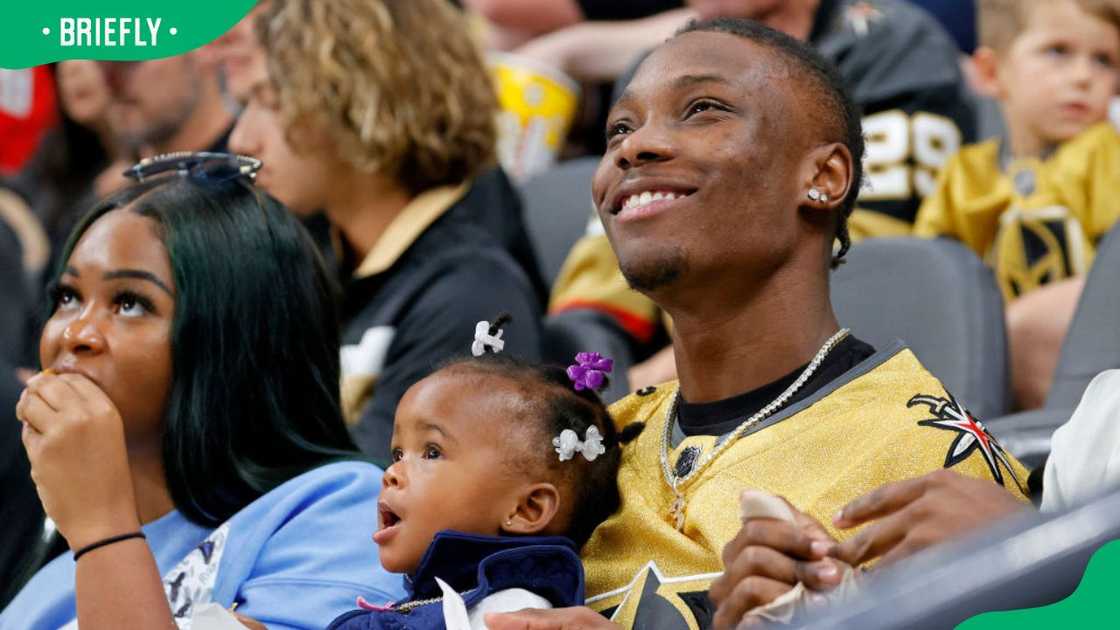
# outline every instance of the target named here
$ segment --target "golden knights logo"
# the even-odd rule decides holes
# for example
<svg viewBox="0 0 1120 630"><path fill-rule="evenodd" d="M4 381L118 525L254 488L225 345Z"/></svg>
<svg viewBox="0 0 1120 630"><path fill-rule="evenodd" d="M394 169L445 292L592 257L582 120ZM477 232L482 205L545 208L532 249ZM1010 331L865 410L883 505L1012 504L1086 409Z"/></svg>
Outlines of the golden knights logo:
<svg viewBox="0 0 1120 630"><path fill-rule="evenodd" d="M1079 220L1061 205L1041 208L1027 209L1012 207L999 216L1000 225L989 255L989 262L995 269L998 282L1007 301L1041 286L1084 273L1092 263L1091 244Z"/></svg>
<svg viewBox="0 0 1120 630"><path fill-rule="evenodd" d="M974 451L980 451L995 481L1004 486L1004 478L1000 467L1005 468L1016 484L1023 487L1016 475L1002 447L980 422L976 419L953 397L946 398L922 394L912 397L907 403L907 408L925 404L936 417L920 421L918 425L956 432L957 436L950 446L944 464L946 469L966 460Z"/></svg>
<svg viewBox="0 0 1120 630"><path fill-rule="evenodd" d="M617 590L589 598L586 603L613 621L622 622L624 626L649 630L698 630L709 627L716 609L707 595L711 582L722 574L720 572L671 577L664 574L655 562L650 561L643 567L629 584ZM621 594L624 598L616 605L605 604L617 599Z"/></svg>

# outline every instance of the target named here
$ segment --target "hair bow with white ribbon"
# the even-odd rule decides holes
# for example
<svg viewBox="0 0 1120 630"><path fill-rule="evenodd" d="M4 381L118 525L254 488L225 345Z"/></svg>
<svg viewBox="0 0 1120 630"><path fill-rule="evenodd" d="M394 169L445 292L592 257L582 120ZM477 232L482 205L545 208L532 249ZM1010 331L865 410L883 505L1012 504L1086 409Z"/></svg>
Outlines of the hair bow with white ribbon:
<svg viewBox="0 0 1120 630"><path fill-rule="evenodd" d="M496 334L490 334L491 323L487 321L481 321L476 324L474 340L471 347L473 356L478 357L486 353L488 350L493 353L500 353L504 348L504 340L501 338L504 331L500 329L496 331Z"/></svg>
<svg viewBox="0 0 1120 630"><path fill-rule="evenodd" d="M571 459L577 452L582 454L587 461L593 461L607 450L603 445L603 438L596 426L591 426L586 431L584 440L580 440L577 433L571 429L564 429L558 437L553 438L552 442L561 462Z"/></svg>

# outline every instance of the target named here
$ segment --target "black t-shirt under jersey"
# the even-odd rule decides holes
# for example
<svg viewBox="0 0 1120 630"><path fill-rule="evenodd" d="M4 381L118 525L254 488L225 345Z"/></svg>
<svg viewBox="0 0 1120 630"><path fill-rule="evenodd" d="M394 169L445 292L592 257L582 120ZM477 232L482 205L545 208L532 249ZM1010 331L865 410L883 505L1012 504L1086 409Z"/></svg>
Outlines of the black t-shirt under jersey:
<svg viewBox="0 0 1120 630"><path fill-rule="evenodd" d="M808 364L777 380L751 391L723 400L707 403L689 403L681 399L678 408L678 416L681 430L686 435L722 435L734 430L741 423L778 397L797 379ZM808 397L875 353L875 348L853 336L848 335L834 347L811 377L790 399L786 407Z"/></svg>

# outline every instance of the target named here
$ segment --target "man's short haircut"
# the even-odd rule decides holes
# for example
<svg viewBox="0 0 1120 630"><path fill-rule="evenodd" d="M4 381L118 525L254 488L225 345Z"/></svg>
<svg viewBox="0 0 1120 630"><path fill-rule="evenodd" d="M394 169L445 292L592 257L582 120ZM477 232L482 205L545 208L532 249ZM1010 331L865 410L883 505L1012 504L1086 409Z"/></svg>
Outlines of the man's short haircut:
<svg viewBox="0 0 1120 630"><path fill-rule="evenodd" d="M999 52L1005 52L1012 43L1026 28L1032 11L1042 4L1044 0L979 0L978 13L980 44ZM1078 7L1085 12L1107 22L1120 32L1120 0L1074 0Z"/></svg>
<svg viewBox="0 0 1120 630"><path fill-rule="evenodd" d="M495 163L497 98L481 55L472 39L465 16L447 0L274 0L261 25L261 38L268 55L269 71L290 144L298 150L304 122L324 131L343 160L364 172L374 172L394 178L414 194L439 186L460 184Z"/></svg>
<svg viewBox="0 0 1120 630"><path fill-rule="evenodd" d="M865 148L860 113L836 67L825 59L810 46L781 32L750 20L730 18L716 18L692 23L677 31L677 36L692 32L713 32L730 34L741 37L777 53L802 80L797 83L807 94L807 102L814 103L821 120L821 130L825 141L844 144L850 151L852 158L852 184L839 209L835 237L839 244L832 260L833 269L839 265L850 248L850 236L848 230L848 220L855 206L863 176L863 157Z"/></svg>

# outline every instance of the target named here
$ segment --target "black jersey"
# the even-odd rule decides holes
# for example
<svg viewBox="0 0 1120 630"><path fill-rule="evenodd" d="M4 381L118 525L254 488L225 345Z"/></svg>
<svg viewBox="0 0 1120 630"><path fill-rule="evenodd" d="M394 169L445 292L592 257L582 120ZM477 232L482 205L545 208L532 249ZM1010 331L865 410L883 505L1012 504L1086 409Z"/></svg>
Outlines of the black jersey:
<svg viewBox="0 0 1120 630"><path fill-rule="evenodd" d="M965 96L958 48L939 22L925 11L900 0L822 0L809 42L826 58L836 65L857 105L861 108L866 141L865 182L851 226L854 237L900 235L909 233L922 198L934 190L938 169L963 145L975 141L975 115Z"/></svg>

